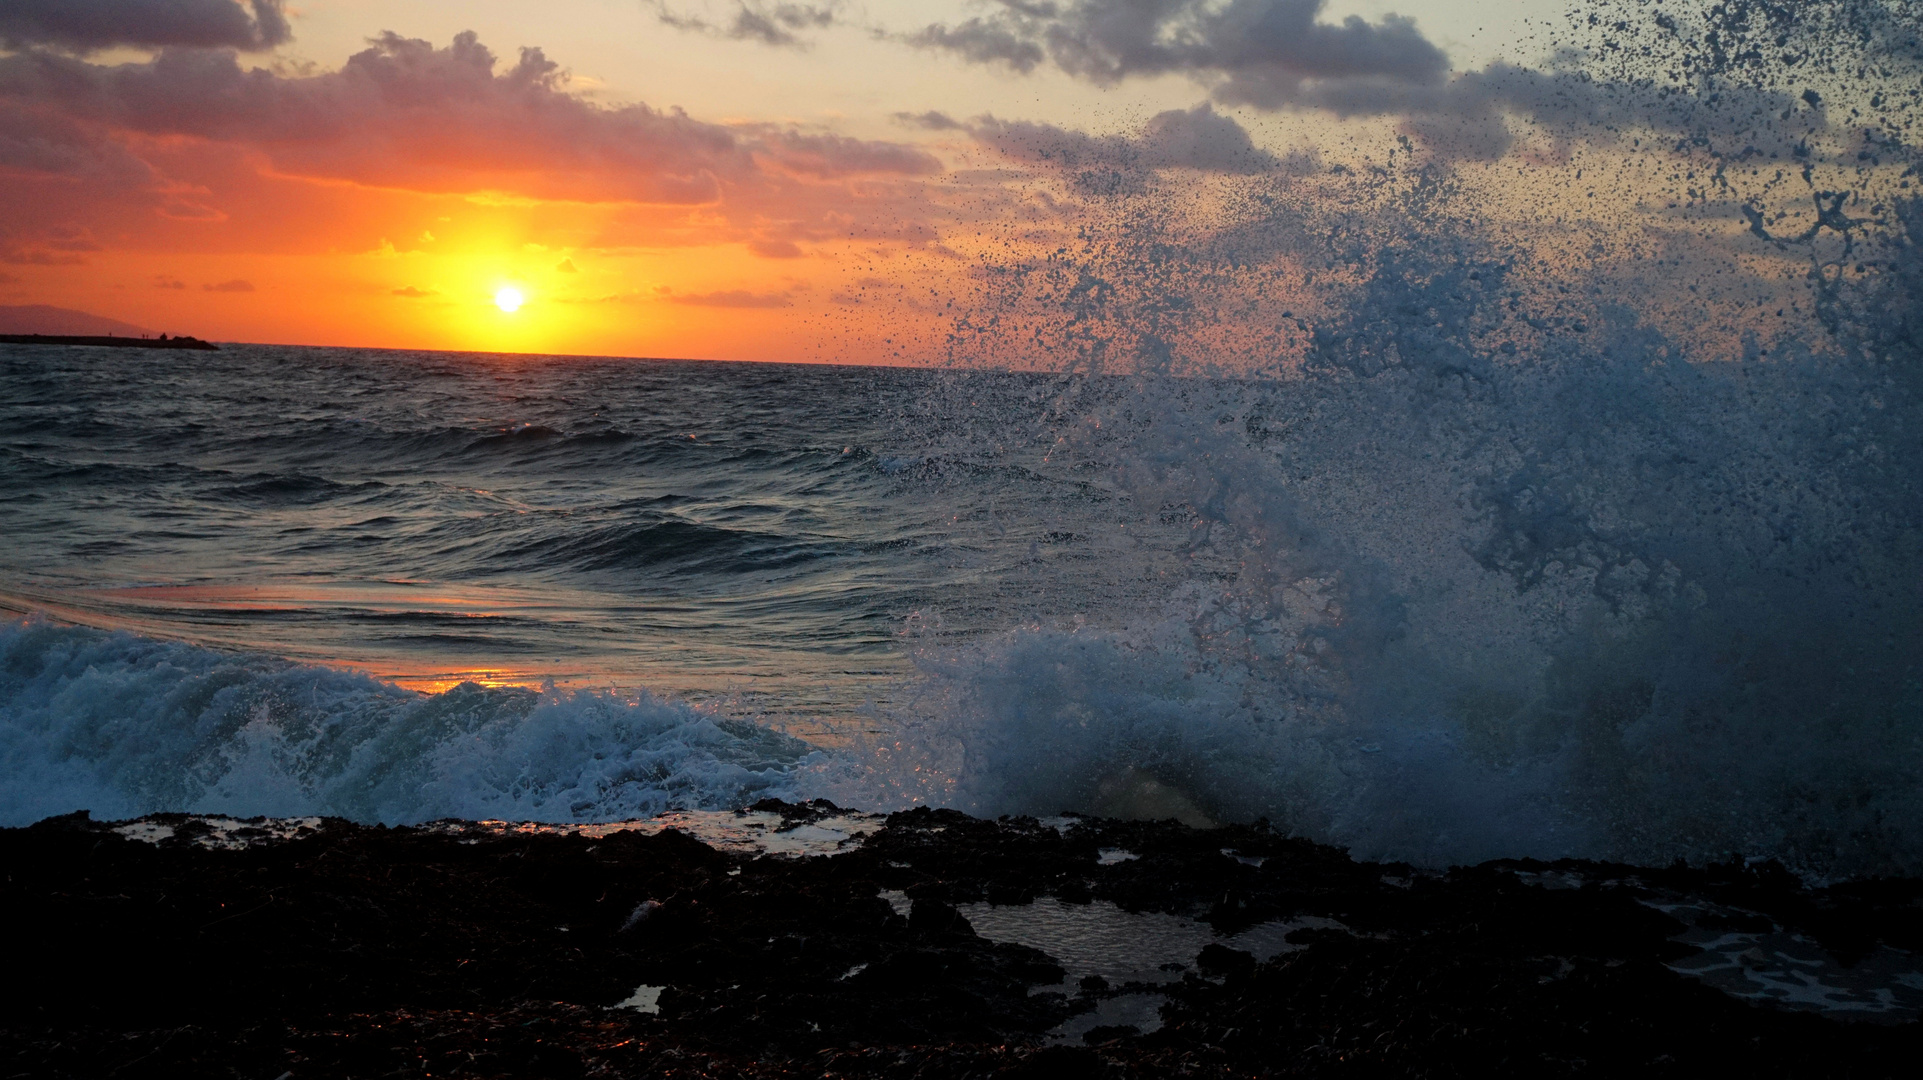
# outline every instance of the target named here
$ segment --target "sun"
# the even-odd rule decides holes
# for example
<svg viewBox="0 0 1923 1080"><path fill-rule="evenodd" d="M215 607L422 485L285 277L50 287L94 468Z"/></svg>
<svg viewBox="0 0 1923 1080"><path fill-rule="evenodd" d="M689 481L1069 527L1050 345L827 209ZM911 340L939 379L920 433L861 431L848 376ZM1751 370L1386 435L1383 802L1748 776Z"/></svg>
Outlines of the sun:
<svg viewBox="0 0 1923 1080"><path fill-rule="evenodd" d="M515 313L523 304L525 299L522 292L518 289L513 287L503 287L497 291L494 297L494 302L504 313Z"/></svg>

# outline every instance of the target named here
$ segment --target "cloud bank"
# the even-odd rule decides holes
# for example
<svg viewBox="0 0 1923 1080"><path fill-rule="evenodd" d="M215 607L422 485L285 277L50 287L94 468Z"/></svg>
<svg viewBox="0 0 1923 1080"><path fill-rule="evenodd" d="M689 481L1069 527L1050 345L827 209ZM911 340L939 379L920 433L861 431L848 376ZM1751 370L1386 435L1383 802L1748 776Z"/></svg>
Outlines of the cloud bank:
<svg viewBox="0 0 1923 1080"><path fill-rule="evenodd" d="M1025 73L1047 63L1072 76L1108 86L1133 77L1180 74L1208 84L1221 103L1276 108L1299 101L1306 86L1317 82L1365 80L1416 86L1440 84L1450 69L1445 53L1424 37L1410 18L1391 14L1375 24L1352 15L1338 24L1319 21L1327 0L996 0L998 11L954 25L938 23L898 36L907 44L950 53L973 63L998 64Z"/></svg>
<svg viewBox="0 0 1923 1080"><path fill-rule="evenodd" d="M1495 160L1516 149L1518 127L1555 143L1606 141L1637 128L1782 156L1798 139L1758 130L1758 118L1822 112L1817 103L1768 84L1773 80L1743 67L1815 68L1822 40L1890 40L1885 55L1914 53L1913 23L1854 0L1810 0L1804 5L1719 5L1682 16L1639 0L1595 0L1544 39L1556 55L1541 69L1499 61L1476 71L1452 72L1447 55L1410 18L1391 14L1374 23L1356 16L1326 22L1327 0L983 0L987 14L907 31L875 30L876 37L1024 74L1048 68L1097 85L1112 86L1137 77L1181 76L1195 81L1220 105L1269 111L1308 109L1344 116L1388 116L1437 158ZM1006 151L1025 141L1084 156L1098 145L1112 157L1127 147L1101 139L1082 145L1033 125L1005 125L1007 131L974 133ZM750 14L776 9L741 2L739 28L726 36L805 44L796 34L840 21L839 9L815 8L779 24L781 40L752 32ZM1168 163L1233 172L1261 158L1224 143L1231 160L1200 161L1220 132L1199 134L1197 146L1173 153ZM1715 43L1747 36L1756 20L1768 21L1782 54L1727 54ZM941 114L926 114L914 124L932 131L962 126ZM713 29L716 24L663 17L676 26ZM1144 146L1136 164L1153 164L1157 150Z"/></svg>
<svg viewBox="0 0 1923 1080"><path fill-rule="evenodd" d="M660 22L676 29L703 33L734 40L752 41L775 47L805 48L808 43L801 35L805 31L824 29L836 23L841 3L811 4L785 2L767 3L760 0L737 0L726 14L721 16L690 14L661 0L653 0L652 5Z"/></svg>
<svg viewBox="0 0 1923 1080"><path fill-rule="evenodd" d="M11 48L43 46L83 53L119 46L221 48L255 51L271 49L292 39L282 0L250 0L245 8L239 0L5 0L0 5L0 42Z"/></svg>
<svg viewBox="0 0 1923 1080"><path fill-rule="evenodd" d="M1002 66L1025 74L1049 64L1072 76L1107 86L1135 77L1183 74L1209 86L1220 103L1275 109L1298 101L1310 84L1333 81L1365 81L1410 86L1438 85L1450 71L1447 56L1405 16L1389 15L1374 24L1354 15L1336 23L1320 21L1328 0L987 0L994 11L956 23L931 23L907 32L873 28L874 35L924 49L948 53L971 63ZM740 0L699 15L664 0L651 0L661 22L677 29L777 46L807 47L805 34L845 22L841 3L812 4Z"/></svg>
<svg viewBox="0 0 1923 1080"><path fill-rule="evenodd" d="M606 107L569 92L566 74L538 48L521 49L517 62L503 67L471 31L444 47L386 32L335 72L292 77L261 69L244 70L231 50L166 49L149 62L108 66L38 50L0 59L0 169L32 173L114 175L136 182L150 173L127 150L127 135L236 144L267 157L275 169L286 174L437 193L496 191L541 198L689 205L717 202L725 187L768 187L798 180L836 181L865 176L919 176L941 171L939 160L913 147L765 126L723 126L641 104Z"/></svg>
<svg viewBox="0 0 1923 1080"><path fill-rule="evenodd" d="M965 129L976 141L1015 161L1064 169L1136 173L1148 170L1179 168L1215 173L1249 175L1273 171L1281 164L1271 153L1255 146L1246 130L1231 117L1217 114L1207 102L1188 110L1169 110L1152 117L1134 136L1094 135L1049 124L1027 121L1004 121L988 115L963 124L938 113L902 116L903 121L932 130Z"/></svg>

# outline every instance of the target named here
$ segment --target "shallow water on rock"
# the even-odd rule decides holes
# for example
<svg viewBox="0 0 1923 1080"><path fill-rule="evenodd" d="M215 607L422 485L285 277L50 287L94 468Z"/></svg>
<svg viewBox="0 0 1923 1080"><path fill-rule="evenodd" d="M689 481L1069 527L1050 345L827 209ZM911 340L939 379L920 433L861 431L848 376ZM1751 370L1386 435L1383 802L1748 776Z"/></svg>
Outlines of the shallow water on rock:
<svg viewBox="0 0 1923 1080"><path fill-rule="evenodd" d="M955 908L981 938L1040 950L1066 970L1064 981L1032 990L1078 997L1086 1009L1050 1034L1055 1041L1075 1041L1094 1028L1132 1027L1145 1034L1158 1028L1167 989L1198 968L1198 957L1210 944L1248 954L1258 964L1308 946L1287 941L1288 935L1302 929L1348 931L1338 920L1308 915L1264 922L1232 935L1219 935L1206 921L1162 912L1130 911L1106 899L1073 903L1048 895L1024 904L961 903ZM1642 904L1678 919L1686 929L1672 940L1702 950L1667 966L1735 998L1847 1018L1899 1022L1923 1015L1923 957L1880 943L1863 956L1841 958L1808 936L1758 913L1650 887L1637 878L1599 877L1548 869L1510 871L1523 883L1549 891L1604 887L1631 889ZM641 820L593 824L445 820L421 827L478 842L474 835L578 835L600 839L626 830L652 836L673 828L728 854L750 857L804 858L853 852L887 825L887 816L835 808L791 807L787 814L770 810L676 811ZM240 819L221 815L156 814L110 825L112 832L131 840L229 850L290 841L326 832L331 822L318 817ZM880 893L899 916L908 917L913 903L904 891L888 889ZM1115 867L1138 857L1122 848L1102 848L1096 865ZM1225 850L1223 855L1254 867L1264 861ZM650 1011L640 996L622 1005ZM1045 821L1061 829L1069 819Z"/></svg>
<svg viewBox="0 0 1923 1080"><path fill-rule="evenodd" d="M1102 899L1075 905L1049 896L1025 905L964 904L956 908L983 938L1040 949L1069 973L1062 983L1035 988L1034 993L1074 993L1079 985L1094 1005L1050 1033L1051 1042L1078 1043L1092 1029L1114 1027L1133 1028L1145 1035L1162 1027L1160 1010L1168 998L1153 987L1177 982L1195 966L1200 952L1212 944L1251 954L1258 963L1303 947L1286 941L1287 934L1302 928L1345 928L1335 920L1311 916L1266 922L1233 935L1218 935L1207 923L1159 912L1131 912ZM1088 988L1082 981L1093 977L1120 993Z"/></svg>
<svg viewBox="0 0 1923 1080"><path fill-rule="evenodd" d="M716 849L734 854L798 857L832 854L857 847L865 836L883 826L887 816L850 811L827 814L808 821L765 811L681 811L668 812L648 819L594 824L445 820L421 826L429 830L458 833L482 830L498 834L578 835L598 838L629 830L651 835L674 828ZM115 825L114 831L130 839L156 843L179 837L203 846L238 848L261 842L292 839L326 827L321 817L238 819L215 815L158 814Z"/></svg>

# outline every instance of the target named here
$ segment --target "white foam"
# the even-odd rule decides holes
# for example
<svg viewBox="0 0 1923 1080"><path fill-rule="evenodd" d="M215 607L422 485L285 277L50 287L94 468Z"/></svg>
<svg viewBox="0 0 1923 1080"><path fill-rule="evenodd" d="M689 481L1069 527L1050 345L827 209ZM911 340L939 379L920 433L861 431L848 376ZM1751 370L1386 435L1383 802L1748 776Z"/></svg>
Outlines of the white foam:
<svg viewBox="0 0 1923 1080"><path fill-rule="evenodd" d="M584 822L649 819L664 811L736 808L769 795L794 798L796 773L821 757L807 745L752 723L646 694L462 687L426 696L350 672L44 622L0 623L0 824L19 825L80 808L112 820L165 811L283 818L323 815L394 824L449 818ZM835 842L826 832L776 840L800 849Z"/></svg>
<svg viewBox="0 0 1923 1080"><path fill-rule="evenodd" d="M1919 704L1907 676L1923 659L1910 614L1916 571L1918 444L1879 405L1880 369L1804 352L1753 366L1676 363L1672 346L1622 313L1599 350L1569 340L1523 362L1452 349L1363 377L1331 368L1270 384L1143 378L1078 383L1077 426L1061 430L1140 511L1191 514L1196 536L1184 567L1144 554L1141 570L1172 582L1161 606L1026 623L988 636L910 636L923 682L873 745L860 746L841 801L871 806L945 804L983 816L1096 811L1151 780L1158 798L1115 810L1117 816L1256 820L1374 858L1438 867L1512 856L1598 858L1658 865L1741 850L1776 856L1806 875L1909 874L1923 870L1923 745L1911 737ZM1393 336L1409 310L1447 309L1451 299L1385 281L1382 296L1358 296L1356 330ZM1876 467L1890 487L1826 450L1843 419L1909 464ZM1257 422L1287 433L1265 443L1247 434Z"/></svg>
<svg viewBox="0 0 1923 1080"><path fill-rule="evenodd" d="M218 815L207 816L195 815L188 818L190 842L201 847L216 849L240 849L259 843L282 841L313 833L324 825L321 817L239 819ZM113 831L129 839L158 844L179 834L181 826L147 820L138 820L115 826Z"/></svg>
<svg viewBox="0 0 1923 1080"><path fill-rule="evenodd" d="M770 811L671 811L647 819L579 824L562 824L531 822L512 823L498 820L447 823L444 828L462 832L476 827L503 833L547 833L604 837L622 831L636 831L653 835L673 828L714 848L739 854L781 857L802 857L831 855L858 847L867 835L884 827L886 816L856 812L832 814L813 821L784 826L783 816Z"/></svg>

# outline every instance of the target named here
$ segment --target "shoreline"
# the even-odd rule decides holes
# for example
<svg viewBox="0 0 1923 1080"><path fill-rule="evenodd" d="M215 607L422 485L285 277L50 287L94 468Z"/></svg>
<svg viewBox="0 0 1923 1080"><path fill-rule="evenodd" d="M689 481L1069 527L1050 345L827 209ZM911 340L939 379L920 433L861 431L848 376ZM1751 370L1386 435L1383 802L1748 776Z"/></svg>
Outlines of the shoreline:
<svg viewBox="0 0 1923 1080"><path fill-rule="evenodd" d="M1078 817L988 821L926 808L885 816L768 800L744 811L689 814L628 829L450 821L394 829L330 819L243 822L175 813L110 824L76 814L1 832L7 914L21 931L3 1036L12 1071L42 1076L101 1075L137 1062L142 1072L281 1075L657 1075L669 1068L716 1076L1061 1076L1648 1073L1681 1075L1737 1067L1768 1075L1892 1074L1922 1050L1923 881L1871 881L1808 889L1776 864L1660 868L1507 860L1441 872L1355 861L1344 852L1246 825L1213 829Z"/></svg>

